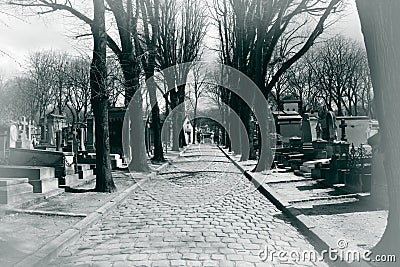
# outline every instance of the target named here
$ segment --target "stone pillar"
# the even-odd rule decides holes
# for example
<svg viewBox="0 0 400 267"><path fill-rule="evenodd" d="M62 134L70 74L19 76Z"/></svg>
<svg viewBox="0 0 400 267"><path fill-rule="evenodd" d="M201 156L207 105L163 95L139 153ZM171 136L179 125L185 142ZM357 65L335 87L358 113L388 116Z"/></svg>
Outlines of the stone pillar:
<svg viewBox="0 0 400 267"><path fill-rule="evenodd" d="M29 119L26 131L27 138L32 141L33 139L33 122L34 121L30 120Z"/></svg>
<svg viewBox="0 0 400 267"><path fill-rule="evenodd" d="M311 143L312 141L312 135L311 130L310 119L308 114L304 114L304 115L302 119L301 125L302 139L302 143Z"/></svg>
<svg viewBox="0 0 400 267"><path fill-rule="evenodd" d="M41 118L39 122L40 130L40 145L47 145L47 133L46 124L46 120L45 118Z"/></svg>
<svg viewBox="0 0 400 267"><path fill-rule="evenodd" d="M80 142L79 146L81 151L85 151L86 150L85 146L86 134L86 128L82 127L81 129L80 127Z"/></svg>
<svg viewBox="0 0 400 267"><path fill-rule="evenodd" d="M7 140L8 134L5 132L0 132L0 159L5 159L6 157L6 150L8 150L8 144Z"/></svg>
<svg viewBox="0 0 400 267"><path fill-rule="evenodd" d="M54 146L55 148L56 143L55 139L54 122L53 118L50 113L47 118L48 119L47 122L47 139L49 146Z"/></svg>
<svg viewBox="0 0 400 267"><path fill-rule="evenodd" d="M15 144L15 148L22 148L23 146L22 138L23 130L23 126L22 126L19 124L18 123L17 130L17 139Z"/></svg>
<svg viewBox="0 0 400 267"><path fill-rule="evenodd" d="M94 119L92 118L88 118L87 121L87 129L86 144L86 148L89 153L94 153L95 151L95 130Z"/></svg>
<svg viewBox="0 0 400 267"><path fill-rule="evenodd" d="M56 150L58 151L62 151L63 139L63 135L62 131L57 131L56 134Z"/></svg>

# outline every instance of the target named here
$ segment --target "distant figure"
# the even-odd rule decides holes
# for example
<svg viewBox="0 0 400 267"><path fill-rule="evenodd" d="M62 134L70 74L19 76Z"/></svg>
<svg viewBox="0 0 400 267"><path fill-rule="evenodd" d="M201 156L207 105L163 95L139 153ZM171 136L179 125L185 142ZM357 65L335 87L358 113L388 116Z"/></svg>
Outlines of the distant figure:
<svg viewBox="0 0 400 267"><path fill-rule="evenodd" d="M332 141L337 139L337 132L336 117L333 111L329 110L327 114L327 121L328 129L327 127L328 133L327 132L328 137L328 141Z"/></svg>
<svg viewBox="0 0 400 267"><path fill-rule="evenodd" d="M336 123L336 117L333 111L330 110L329 111L325 105L318 113L318 118L319 116L317 127L317 138L320 138L324 140L331 141L336 140L337 136L336 131L337 128Z"/></svg>
<svg viewBox="0 0 400 267"><path fill-rule="evenodd" d="M304 114L301 123L302 141L304 143L308 143L312 142L312 138L310 120L308 113Z"/></svg>
<svg viewBox="0 0 400 267"><path fill-rule="evenodd" d="M320 123L318 122L316 126L316 129L317 139L322 139L322 129Z"/></svg>

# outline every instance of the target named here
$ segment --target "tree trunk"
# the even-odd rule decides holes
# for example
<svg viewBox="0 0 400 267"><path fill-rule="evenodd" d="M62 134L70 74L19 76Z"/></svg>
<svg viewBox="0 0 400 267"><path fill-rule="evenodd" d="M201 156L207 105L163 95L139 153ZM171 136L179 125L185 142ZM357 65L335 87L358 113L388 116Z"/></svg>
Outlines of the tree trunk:
<svg viewBox="0 0 400 267"><path fill-rule="evenodd" d="M242 155L240 160L242 161L251 160L255 160L256 158L256 154L254 148L254 144L252 127L251 122L251 110L243 100L241 111L241 118L245 127L245 131L242 135ZM244 142L248 142L249 144L249 148L248 150L243 148Z"/></svg>
<svg viewBox="0 0 400 267"><path fill-rule="evenodd" d="M399 74L400 70L400 27L398 27L400 20L399 14L400 10L400 1L380 0L356 0L367 52L376 104L376 113L379 123L380 139L385 141L381 143L384 156L384 165L388 187L389 205L389 214L385 231L382 238L372 251L377 254L395 254L398 260L400 256L398 247L400 238L400 180L398 176L400 173L400 144L399 140L400 124L399 112L400 90L399 91L400 78Z"/></svg>
<svg viewBox="0 0 400 267"><path fill-rule="evenodd" d="M179 147L182 148L186 146L187 146L187 144L184 131L182 128L179 133Z"/></svg>
<svg viewBox="0 0 400 267"><path fill-rule="evenodd" d="M122 1L110 1L106 0L113 13L117 24L120 40L121 50L115 48L116 44L113 42L108 42L109 46L117 56L124 76L125 98L125 107L129 105L130 113L128 117L130 126L128 132L135 132L134 139L129 137L129 154L133 160L129 164L130 171L145 172L149 171L146 152L144 131L142 103L141 102L142 98L135 99L140 102L135 103L139 107L133 107L130 102L140 86L139 79L141 70L139 60L135 53L139 53L137 38L137 19L133 13L131 0L127 0L126 7L126 12ZM136 46L136 51L134 51L134 43Z"/></svg>
<svg viewBox="0 0 400 267"><path fill-rule="evenodd" d="M185 98L185 91L186 85L184 84L179 86L178 87L178 104L180 107L180 109L178 113L178 125L181 126L181 124L183 121L185 117L185 106L183 105ZM179 147L183 148L181 147L187 146L186 140L184 134L184 132L182 128L180 128L179 131Z"/></svg>
<svg viewBox="0 0 400 267"><path fill-rule="evenodd" d="M148 73L149 79L147 83L147 85L149 92L150 97L150 101L153 106L151 111L152 121L151 120L154 145L154 154L152 158L152 160L161 162L165 161L163 151L161 135L160 111L156 95L156 88L157 86L154 80L154 79L150 77L153 76L154 72L154 67L151 67L150 73Z"/></svg>
<svg viewBox="0 0 400 267"><path fill-rule="evenodd" d="M273 133L273 129L272 120L268 118L267 114L260 114L261 116L256 118L260 121L259 125L259 129L260 133L264 133L259 135L259 144L261 144L260 148L259 159L256 166L252 172L259 172L269 170L271 166L273 159L273 153L272 148L275 147L276 142L275 138L272 138L271 133ZM266 123L261 123L261 121L268 122ZM266 138L262 138L263 135ZM263 152L265 153L261 153L261 149Z"/></svg>
<svg viewBox="0 0 400 267"><path fill-rule="evenodd" d="M172 116L173 135L172 144L172 151L179 151L179 135L178 133L179 129L178 124L178 119L177 112L174 112ZM178 105L178 93L175 88L169 92L170 96L171 110L174 110Z"/></svg>
<svg viewBox="0 0 400 267"><path fill-rule="evenodd" d="M142 99L140 95L137 99L135 95L134 103L131 103L127 112L129 113L125 116L128 120L126 123L130 124L127 128L129 136L129 146L125 149L130 151L129 152L131 156L131 160L129 164L129 171L148 172L150 169L148 165L146 151L144 127L145 127L143 118Z"/></svg>
<svg viewBox="0 0 400 267"><path fill-rule="evenodd" d="M196 120L197 112L197 99L196 102L194 110L193 128L192 139L192 144L195 144L196 142L196 122L197 118Z"/></svg>
<svg viewBox="0 0 400 267"><path fill-rule="evenodd" d="M96 149L96 184L95 191L102 192L113 192L117 190L113 180L111 172L110 146L109 139L108 110L108 95L106 89L106 79L107 75L106 64L106 46L105 13L104 0L93 0L94 8L94 18L92 28L94 42L93 57L90 72L91 98L93 111L95 119Z"/></svg>
<svg viewBox="0 0 400 267"><path fill-rule="evenodd" d="M239 102L239 98L236 94L232 94L231 101L231 105L230 105L232 109L231 112L236 112L237 116L232 115L234 114L230 114L229 118L230 124L230 135L231 133L230 140L230 146L232 151L236 154L241 154L241 134L239 125L240 107Z"/></svg>

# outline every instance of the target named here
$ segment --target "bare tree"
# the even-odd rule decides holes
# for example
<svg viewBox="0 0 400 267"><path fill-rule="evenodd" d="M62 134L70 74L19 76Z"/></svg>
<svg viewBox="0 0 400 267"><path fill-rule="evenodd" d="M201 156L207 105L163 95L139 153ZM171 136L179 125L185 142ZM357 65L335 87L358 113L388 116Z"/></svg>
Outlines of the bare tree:
<svg viewBox="0 0 400 267"><path fill-rule="evenodd" d="M122 101L125 95L124 78L121 67L115 55L111 55L113 56L108 56L107 61L107 72L108 70L107 79L107 86L109 94L109 106L112 107L120 106L124 104Z"/></svg>
<svg viewBox="0 0 400 267"><path fill-rule="evenodd" d="M66 87L64 91L65 104L69 111L72 118L72 124L75 125L81 122L85 122L91 110L90 103L91 94L90 91L90 62L85 58L74 58L70 57L68 60L68 66L64 74L67 78L66 79Z"/></svg>
<svg viewBox="0 0 400 267"><path fill-rule="evenodd" d="M209 88L208 84L206 82L206 78L208 75L208 73L202 73L201 71L202 65L200 64L196 64L192 67L193 83L190 87L188 91L187 98L188 99L190 104L193 109L193 117L192 124L193 128L192 137L192 143L195 144L196 140L196 135L197 119L199 99L206 93L208 88Z"/></svg>
<svg viewBox="0 0 400 267"><path fill-rule="evenodd" d="M389 212L386 228L382 238L374 248L373 253L379 255L395 255L398 259L400 256L398 246L400 238L400 186L398 174L400 173L400 145L398 134L400 131L400 124L398 110L400 98L398 87L400 83L399 75L400 69L400 48L398 44L400 39L399 17L400 5L400 1L390 1L356 0L356 2L367 52L375 98L376 114L379 121L380 149L384 155L384 167L388 186L389 206ZM392 264L397 267L397 262Z"/></svg>
<svg viewBox="0 0 400 267"><path fill-rule="evenodd" d="M364 110L369 110L365 107L370 106L371 88L368 82L369 70L364 49L357 42L339 35L324 42L314 47L285 74L284 86L289 88L288 94L293 94L299 97L302 102L303 111L309 111L318 107L319 105L324 104L333 110L336 109L339 116L343 116L345 111L349 115L358 115L360 107L364 107Z"/></svg>
<svg viewBox="0 0 400 267"><path fill-rule="evenodd" d="M213 4L215 17L219 31L221 56L223 63L238 69L251 77L262 91L267 100L272 90L286 71L307 52L321 34L326 26L329 15L337 10L341 1L337 0L324 1L294 0L267 1L253 0L239 0L223 1L215 0ZM318 18L314 28L300 44L296 38L285 38L292 41L291 44L286 44L290 53L287 58L278 58L282 61L277 69L268 77L268 68L275 62L274 53L282 37L299 32L299 27L294 26L295 21L296 25L311 26L307 21L302 24L301 19L306 20L310 17ZM251 107L242 103L237 97L232 96L230 105L240 116L249 134L250 127ZM266 154L262 153L255 170L260 171L268 169ZM268 140L261 140L262 150L269 150ZM252 142L252 134L248 135L250 145ZM267 118L256 118L264 121ZM260 131L267 132L267 128Z"/></svg>
<svg viewBox="0 0 400 267"><path fill-rule="evenodd" d="M143 54L141 62L145 73L147 87L152 108L151 112L152 116L151 122L152 124L154 144L154 154L151 160L158 161L165 161L163 151L161 136L160 107L159 107L156 94L157 90L157 85L154 79L149 79L154 76L156 66L157 44L159 37L159 14L160 5L159 0L144 0L140 5L143 28L144 45L146 48L146 53L143 52L142 43L136 37L136 44L141 54Z"/></svg>
<svg viewBox="0 0 400 267"><path fill-rule="evenodd" d="M36 52L31 54L28 61L28 74L30 78L34 83L34 87L27 87L26 95L27 94L34 98L38 98L39 106L39 118L45 117L47 110L53 107L53 110L56 106L57 101L55 97L59 93L55 91L54 80L54 73L51 71L55 65L55 61L51 54L46 52ZM32 92L31 89L35 89Z"/></svg>
<svg viewBox="0 0 400 267"><path fill-rule="evenodd" d="M117 38L119 38L118 42L111 36L106 33L107 43L108 46L118 58L124 76L125 96L125 105L127 106L140 86L139 80L140 72L140 64L138 55L133 43L134 36L137 36L138 0L134 6L131 0L127 0L126 4L121 0L106 0L108 7L105 9L113 14L118 34ZM75 17L80 21L88 25L92 28L94 24L94 20L90 18L83 8L80 10L78 5L76 6L70 1L61 2L54 0L12 0L8 2L14 6L18 6L28 8L32 8L39 14L46 14L51 12L64 11ZM142 117L143 111L139 103L136 105L132 105L134 115L130 118L135 126L132 130L136 140L131 142L132 152L132 159L129 166L132 171L147 171L149 170L144 142L144 135L142 130L144 127Z"/></svg>
<svg viewBox="0 0 400 267"><path fill-rule="evenodd" d="M113 192L117 190L113 180L111 172L110 146L109 139L108 110L109 101L106 86L107 71L106 66L106 54L107 40L105 24L105 11L104 0L93 0L94 12L94 16L92 28L93 40L94 41L93 56L90 71L91 100L95 121L96 149L96 185L95 190L101 192Z"/></svg>
<svg viewBox="0 0 400 267"><path fill-rule="evenodd" d="M158 44L159 53L157 59L160 68L163 69L183 63L189 63L199 59L202 47L202 43L207 27L207 19L205 7L199 1L189 0L184 0L180 9L179 9L174 0L163 0L161 3L160 16L160 36ZM184 67L177 68L177 72L172 74L173 77L167 77L167 86L174 89L169 92L170 99L169 103L172 110L178 106L183 107L183 103L185 98L185 85L175 86L176 80L182 81L186 81L190 70L189 64L185 64ZM179 139L173 139L173 143L172 150L179 150L179 146L183 145L185 139L182 130L178 128L179 122L183 120L184 109L176 113L174 120L174 132L179 132Z"/></svg>

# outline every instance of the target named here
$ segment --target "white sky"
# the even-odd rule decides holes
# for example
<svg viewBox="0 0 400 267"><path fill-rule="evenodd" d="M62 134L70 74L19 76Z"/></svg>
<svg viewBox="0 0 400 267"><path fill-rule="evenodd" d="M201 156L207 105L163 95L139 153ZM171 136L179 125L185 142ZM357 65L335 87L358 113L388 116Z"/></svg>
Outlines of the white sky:
<svg viewBox="0 0 400 267"><path fill-rule="evenodd" d="M75 54L91 52L89 47L87 50L82 50L82 42L74 39L71 29L67 29L69 25L64 21L59 18L63 18L60 14L40 17L34 16L25 17L21 20L9 15L0 13L0 74L8 77L16 75L23 70L23 66L28 55L34 51L52 49L66 51ZM343 18L334 25L330 31L336 33L341 33L360 41L363 41L357 11L355 5L354 0L350 0L348 8L346 11L347 16Z"/></svg>

